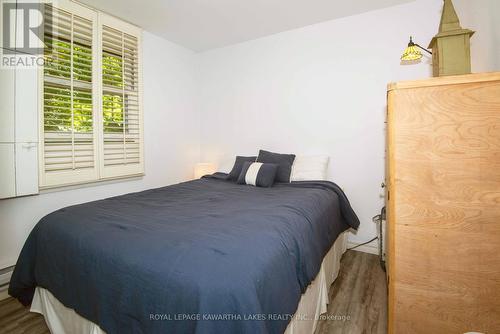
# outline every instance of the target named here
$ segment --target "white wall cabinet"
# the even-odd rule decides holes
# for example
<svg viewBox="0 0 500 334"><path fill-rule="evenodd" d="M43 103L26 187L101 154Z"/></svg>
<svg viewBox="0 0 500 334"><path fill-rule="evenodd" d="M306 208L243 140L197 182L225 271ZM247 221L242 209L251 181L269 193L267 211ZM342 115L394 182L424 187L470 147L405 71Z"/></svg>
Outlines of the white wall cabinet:
<svg viewBox="0 0 500 334"><path fill-rule="evenodd" d="M0 199L12 197L29 195L38 193L38 90L38 76L36 70L28 69L8 70L0 68L0 146Z"/></svg>
<svg viewBox="0 0 500 334"><path fill-rule="evenodd" d="M24 69L10 70L0 69L0 92L1 90L0 117L0 144L2 148L0 152L0 198L5 198L29 195L38 193L38 97L39 92L38 85L38 75L36 69Z"/></svg>
<svg viewBox="0 0 500 334"><path fill-rule="evenodd" d="M39 115L38 111L39 97L39 91L38 68L20 68L12 69L0 68L0 199L5 198L29 195L38 193L38 140Z"/></svg>

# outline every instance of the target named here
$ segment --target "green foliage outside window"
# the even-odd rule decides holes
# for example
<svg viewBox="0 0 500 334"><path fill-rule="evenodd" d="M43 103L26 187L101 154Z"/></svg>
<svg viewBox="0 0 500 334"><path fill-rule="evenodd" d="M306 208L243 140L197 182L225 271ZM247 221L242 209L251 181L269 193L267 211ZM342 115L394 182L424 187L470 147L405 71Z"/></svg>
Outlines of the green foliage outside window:
<svg viewBox="0 0 500 334"><path fill-rule="evenodd" d="M107 94L103 96L103 110L104 132L123 132L123 100L121 95L115 95Z"/></svg>
<svg viewBox="0 0 500 334"><path fill-rule="evenodd" d="M102 68L103 84L109 86L117 87L119 88L123 87L122 57L105 52L102 57Z"/></svg>
<svg viewBox="0 0 500 334"><path fill-rule="evenodd" d="M46 63L44 70L44 75L64 80L57 81L46 81L44 85L44 127L46 132L72 132L89 133L93 132L92 115L92 96L91 92L92 74L92 49L85 45L73 44L73 79L75 83L73 89L73 108L71 108L71 93L70 84L64 81L71 79L71 43L46 36L45 41L46 47L45 51ZM103 124L105 132L111 132L122 133L124 124L123 101L122 94L103 92L102 102L103 112ZM121 56L103 52L102 65L103 85L108 87L121 89L123 85L122 64Z"/></svg>
<svg viewBox="0 0 500 334"><path fill-rule="evenodd" d="M45 131L68 132L72 131L71 120L71 90L66 87L46 84L44 88L45 109L44 112L44 125ZM73 89L73 127L75 132L80 132L85 133L92 132L92 96L90 90L79 90Z"/></svg>
<svg viewBox="0 0 500 334"><path fill-rule="evenodd" d="M46 46L45 51L45 55L47 60L44 70L46 75L71 79L71 43L51 38L46 36L45 41ZM90 83L92 80L92 49L88 46L73 44L73 79L76 80Z"/></svg>

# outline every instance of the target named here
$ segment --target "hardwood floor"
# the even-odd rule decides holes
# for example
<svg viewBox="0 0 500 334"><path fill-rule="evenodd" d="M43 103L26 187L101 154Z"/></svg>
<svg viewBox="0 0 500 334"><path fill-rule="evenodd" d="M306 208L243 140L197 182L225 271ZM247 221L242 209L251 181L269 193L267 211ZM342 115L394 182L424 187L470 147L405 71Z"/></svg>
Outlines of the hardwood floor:
<svg viewBox="0 0 500 334"><path fill-rule="evenodd" d="M43 317L36 313L30 313L23 305L13 298L8 298L0 302L0 334L50 334L49 330L46 325Z"/></svg>
<svg viewBox="0 0 500 334"><path fill-rule="evenodd" d="M380 265L378 256L355 251L347 251L341 261L341 270L338 277L331 288L329 298L330 302L327 313L323 315L325 319L318 323L316 334L387 334L387 287L385 274Z"/></svg>
<svg viewBox="0 0 500 334"><path fill-rule="evenodd" d="M355 251L348 251L342 258L341 271L330 292L330 302L327 313L323 315L317 327L316 334L350 334L387 333L387 300L385 275L379 264L377 256ZM44 334L49 333L42 316L35 313L31 313L12 297L0 302L0 334Z"/></svg>

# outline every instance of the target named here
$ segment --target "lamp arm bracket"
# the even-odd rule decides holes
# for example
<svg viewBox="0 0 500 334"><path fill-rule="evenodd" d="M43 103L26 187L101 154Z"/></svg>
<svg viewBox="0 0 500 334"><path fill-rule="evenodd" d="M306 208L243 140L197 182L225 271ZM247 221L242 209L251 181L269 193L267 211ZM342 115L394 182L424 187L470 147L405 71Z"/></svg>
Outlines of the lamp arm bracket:
<svg viewBox="0 0 500 334"><path fill-rule="evenodd" d="M416 43L413 44L418 47L428 53L432 55L432 52Z"/></svg>

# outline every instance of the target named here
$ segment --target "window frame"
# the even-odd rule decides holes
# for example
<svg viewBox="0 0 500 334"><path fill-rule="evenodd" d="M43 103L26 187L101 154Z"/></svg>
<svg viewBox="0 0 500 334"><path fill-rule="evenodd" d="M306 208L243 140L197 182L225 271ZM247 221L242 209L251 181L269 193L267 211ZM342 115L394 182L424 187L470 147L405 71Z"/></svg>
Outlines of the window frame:
<svg viewBox="0 0 500 334"><path fill-rule="evenodd" d="M45 140L44 117L44 91L45 85L44 66L38 67L39 94L38 98L39 148L38 170L39 174L39 190L95 183L117 179L136 178L144 175L144 132L142 62L142 29L124 21L81 4L68 0L60 0L52 4L54 8L63 10L91 21L93 29L92 36L92 83L91 87L92 103L92 122L94 150L94 168L86 169L67 170L47 173L45 169ZM137 82L138 90L137 94L139 130L139 164L121 165L111 168L104 166L104 144L103 115L102 50L102 33L104 25L135 37L137 41Z"/></svg>

